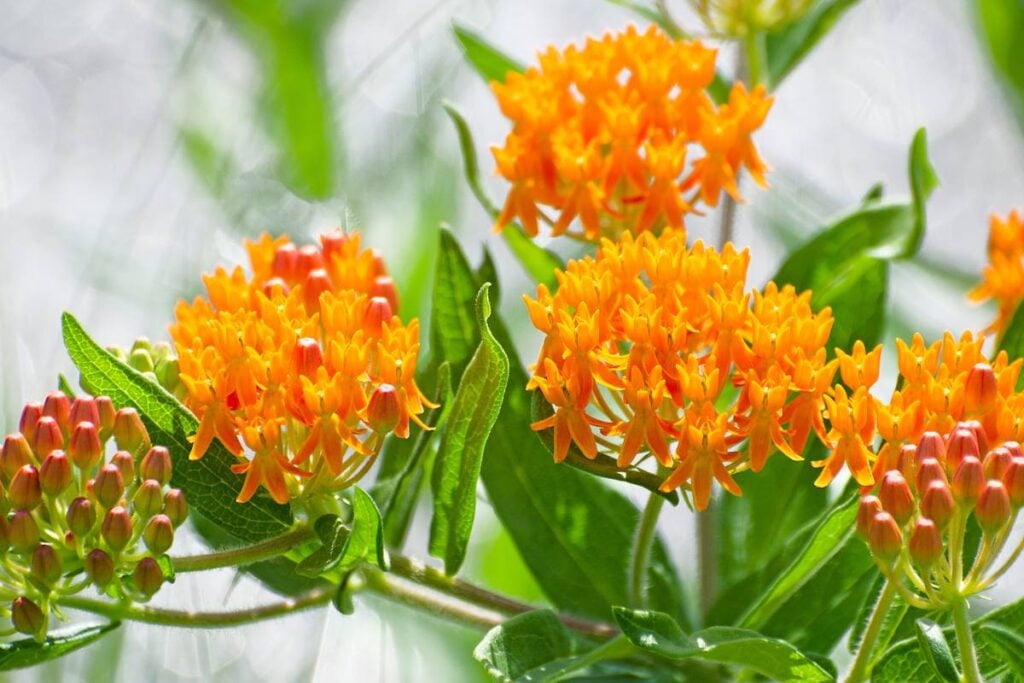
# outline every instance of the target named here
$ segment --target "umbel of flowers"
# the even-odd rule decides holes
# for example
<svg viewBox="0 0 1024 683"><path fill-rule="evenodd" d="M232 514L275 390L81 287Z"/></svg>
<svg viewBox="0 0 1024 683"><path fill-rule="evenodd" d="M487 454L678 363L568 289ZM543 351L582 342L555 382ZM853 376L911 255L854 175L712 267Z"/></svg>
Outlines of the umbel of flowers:
<svg viewBox="0 0 1024 683"><path fill-rule="evenodd" d="M707 508L714 479L736 496L741 493L732 475L747 468L759 472L774 449L797 461L812 431L825 438L821 401L834 380L835 362L826 361L826 344L833 322L829 308L814 313L809 294L769 283L762 291L746 288L749 254L727 245L721 253L698 242L688 247L684 231L667 229L661 233L623 234L617 241L603 240L595 256L572 261L557 275L559 286L553 294L542 284L535 299L525 297L531 320L545 337L529 386L540 390L555 412L532 425L536 430L554 428L555 460L564 460L573 441L588 459L603 451L615 454L619 467L627 468L652 455L663 468L672 468L661 489L690 488L696 508Z"/></svg>
<svg viewBox="0 0 1024 683"><path fill-rule="evenodd" d="M46 634L51 613L59 615L60 598L93 586L114 598L129 601L147 601L166 579L160 562L174 541L175 529L186 519L187 507L182 491L168 488L171 474L171 459L167 448L153 444L138 414L131 407L116 411L109 398L81 396L71 400L60 391L49 394L42 404L30 403L23 409L18 432L8 435L0 452L0 548L4 554L0 569L0 593L14 630L42 639Z"/></svg>
<svg viewBox="0 0 1024 683"><path fill-rule="evenodd" d="M216 436L238 459L233 471L247 475L237 500L247 502L262 484L277 502L341 490L363 477L373 464L387 433L404 438L428 404L415 383L419 329L416 319L405 325L396 315L398 304L395 287L379 254L361 249L359 235L336 232L323 237L320 244L297 247L284 237L273 239L266 235L247 246L252 268L248 275L239 266L229 272L221 268L204 278L208 297L179 303L171 332L179 359L180 379L186 389L185 403L201 419L190 457L200 459Z"/></svg>
<svg viewBox="0 0 1024 683"><path fill-rule="evenodd" d="M737 80L724 104L716 105L707 92L715 77L716 51L696 41L673 40L653 25L641 34L632 26L623 31L587 40L582 47L550 48L538 56L538 64L522 74L510 73L504 83L491 83L502 112L513 124L503 146L492 148L499 174L512 184L495 228L519 220L529 235L537 235L540 220L550 222L554 235L567 234L588 239L683 225L685 215L703 205L716 207L723 189L739 200L738 177L744 166L761 186L766 168L750 136L763 124L772 103L762 86L750 92ZM570 231L577 218L582 230ZM549 219L545 206L555 214Z"/></svg>

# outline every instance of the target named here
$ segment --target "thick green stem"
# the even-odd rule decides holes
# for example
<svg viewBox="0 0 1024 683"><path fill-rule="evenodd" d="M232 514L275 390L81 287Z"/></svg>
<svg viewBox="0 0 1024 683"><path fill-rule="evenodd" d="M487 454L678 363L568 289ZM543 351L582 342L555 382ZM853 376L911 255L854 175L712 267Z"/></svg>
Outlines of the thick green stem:
<svg viewBox="0 0 1024 683"><path fill-rule="evenodd" d="M859 683L868 679L873 661L875 645L880 634L886 616L890 609L896 593L896 583L892 580L887 580L873 610L867 626L862 636L854 662L846 678L846 683Z"/></svg>
<svg viewBox="0 0 1024 683"><path fill-rule="evenodd" d="M962 598L955 602L952 608L952 614L962 670L961 680L965 683L984 683L978 665L977 658L970 626L967 601Z"/></svg>
<svg viewBox="0 0 1024 683"><path fill-rule="evenodd" d="M765 44L765 35L756 31L748 31L743 40L743 53L746 63L748 80L751 88L755 87L760 84L767 84L768 75L767 70Z"/></svg>
<svg viewBox="0 0 1024 683"><path fill-rule="evenodd" d="M661 495L652 492L649 496L639 521L632 550L632 559L630 569L630 596L631 604L637 608L643 608L647 606L646 588L647 584L647 572L653 547L657 536L657 523L660 513L665 501Z"/></svg>
<svg viewBox="0 0 1024 683"><path fill-rule="evenodd" d="M183 573L246 565L278 556L315 537L315 533L309 526L301 526L292 531L256 544L200 555L172 558L172 563L176 572Z"/></svg>
<svg viewBox="0 0 1024 683"><path fill-rule="evenodd" d="M717 592L717 559L716 536L716 514L713 506L703 511L696 513L697 533L699 599L702 614L706 614L713 603Z"/></svg>

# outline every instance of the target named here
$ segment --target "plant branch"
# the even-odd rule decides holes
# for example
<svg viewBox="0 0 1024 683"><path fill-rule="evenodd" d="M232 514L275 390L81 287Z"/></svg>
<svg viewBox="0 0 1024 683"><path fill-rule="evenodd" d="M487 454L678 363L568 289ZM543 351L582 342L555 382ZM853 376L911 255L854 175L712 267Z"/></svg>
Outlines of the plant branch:
<svg viewBox="0 0 1024 683"><path fill-rule="evenodd" d="M310 526L300 526L292 531L256 544L198 555L172 558L172 562L175 572L183 573L246 565L278 556L315 537L315 533Z"/></svg>
<svg viewBox="0 0 1024 683"><path fill-rule="evenodd" d="M963 671L962 680L966 683L983 683L983 679L979 670L969 619L967 600L962 598L955 602L952 608L952 613L960 660Z"/></svg>
<svg viewBox="0 0 1024 683"><path fill-rule="evenodd" d="M630 582L630 590L629 594L632 606L639 609L646 607L647 600L646 595L647 571L651 554L657 535L657 523L660 513L665 501L663 497L652 492L649 496L639 521L632 550L632 559L629 578Z"/></svg>
<svg viewBox="0 0 1024 683"><path fill-rule="evenodd" d="M887 580L879 596L861 640L858 649L854 662L846 678L844 683L859 683L866 680L870 674L874 651L876 642L880 634L885 618L889 611L896 593L896 583L892 580Z"/></svg>

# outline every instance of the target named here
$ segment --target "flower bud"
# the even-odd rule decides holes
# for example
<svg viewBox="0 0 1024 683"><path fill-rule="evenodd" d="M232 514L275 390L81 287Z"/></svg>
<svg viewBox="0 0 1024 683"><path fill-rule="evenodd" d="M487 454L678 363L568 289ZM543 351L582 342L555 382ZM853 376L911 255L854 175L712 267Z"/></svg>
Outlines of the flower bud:
<svg viewBox="0 0 1024 683"><path fill-rule="evenodd" d="M180 376L180 364L177 358L168 358L162 360L156 365L155 372L156 377L159 384L173 394L181 383Z"/></svg>
<svg viewBox="0 0 1024 683"><path fill-rule="evenodd" d="M954 512L955 504L949 486L943 481L932 481L925 489L922 495L920 505L921 514L935 522L940 529L944 529Z"/></svg>
<svg viewBox="0 0 1024 683"><path fill-rule="evenodd" d="M121 472L116 466L110 464L102 466L97 475L93 487L93 492L96 498L102 506L108 509L118 505L125 490L125 486Z"/></svg>
<svg viewBox="0 0 1024 683"><path fill-rule="evenodd" d="M97 430L94 424L90 422L81 422L73 428L68 450L68 454L76 466L82 470L91 470L101 460L103 453L103 447Z"/></svg>
<svg viewBox="0 0 1024 683"><path fill-rule="evenodd" d="M388 273L386 262L382 252L376 248L369 249L374 261L374 276L384 275Z"/></svg>
<svg viewBox="0 0 1024 683"><path fill-rule="evenodd" d="M136 349L130 352L128 360L128 365L141 373L151 373L155 369L152 356L148 350L142 349Z"/></svg>
<svg viewBox="0 0 1024 683"><path fill-rule="evenodd" d="M915 505L913 495L905 478L897 471L893 470L886 473L882 481L879 492L879 496L883 509L891 515L901 525L905 524L913 514Z"/></svg>
<svg viewBox="0 0 1024 683"><path fill-rule="evenodd" d="M150 519L143 532L143 539L148 549L156 555L162 555L171 547L174 537L174 527L169 517L164 514L158 514Z"/></svg>
<svg viewBox="0 0 1024 683"><path fill-rule="evenodd" d="M38 471L31 465L25 465L15 473L8 490L8 499L12 508L23 510L30 510L38 506L41 501L42 492L40 484Z"/></svg>
<svg viewBox="0 0 1024 683"><path fill-rule="evenodd" d="M106 396L98 396L94 398L98 414L98 421L94 424L98 425L101 442L104 442L112 435L116 416L116 410L110 397Z"/></svg>
<svg viewBox="0 0 1024 683"><path fill-rule="evenodd" d="M873 495L866 495L861 498L856 521L856 530L858 535L867 540L871 521L877 513L883 511L881 503L877 497Z"/></svg>
<svg viewBox="0 0 1024 683"><path fill-rule="evenodd" d="M33 454L26 439L21 433L15 433L7 436L0 452L0 471L8 482L23 466L33 464Z"/></svg>
<svg viewBox="0 0 1024 683"><path fill-rule="evenodd" d="M320 269L324 268L324 257L320 250L315 245L304 245L298 249L298 255L297 268L300 276L316 269Z"/></svg>
<svg viewBox="0 0 1024 683"><path fill-rule="evenodd" d="M272 272L277 276L289 282L293 282L297 279L298 271L298 251L295 245L290 243L286 243L278 247L275 251Z"/></svg>
<svg viewBox="0 0 1024 683"><path fill-rule="evenodd" d="M96 511L93 502L84 497L78 497L72 501L68 508L66 515L66 519L69 529L78 537L84 539L91 532L95 525L96 521Z"/></svg>
<svg viewBox="0 0 1024 683"><path fill-rule="evenodd" d="M55 420L60 428L62 433L67 434L70 430L70 413L71 403L68 397L63 393L59 391L54 391L47 395L43 404L43 415L51 417Z"/></svg>
<svg viewBox="0 0 1024 683"><path fill-rule="evenodd" d="M117 451L111 459L110 464L116 467L121 473L124 482L129 483L134 481L135 477L135 464L133 456L126 451Z"/></svg>
<svg viewBox="0 0 1024 683"><path fill-rule="evenodd" d="M375 297L381 297L386 298L393 312L398 310L398 295L394 280L389 276L385 275L381 275L375 278L370 294Z"/></svg>
<svg viewBox="0 0 1024 683"><path fill-rule="evenodd" d="M144 480L155 480L162 485L166 484L170 481L172 473L172 460L168 449L162 446L153 446L146 454L143 458L140 464L140 477Z"/></svg>
<svg viewBox="0 0 1024 683"><path fill-rule="evenodd" d="M86 556L84 562L85 573L93 583L101 588L105 587L113 580L115 572L115 567L113 561L109 555L101 549L97 548L89 552Z"/></svg>
<svg viewBox="0 0 1024 683"><path fill-rule="evenodd" d="M338 229L324 234L320 236L321 247L325 260L329 260L335 256L343 253L344 249L350 238L342 230Z"/></svg>
<svg viewBox="0 0 1024 683"><path fill-rule="evenodd" d="M158 481L149 479L143 482L140 486L133 499L134 511L143 518L148 518L160 512L164 506L163 493L161 485Z"/></svg>
<svg viewBox="0 0 1024 683"><path fill-rule="evenodd" d="M917 454L918 462L928 457L933 458L941 462L945 462L946 458L946 444L942 436L938 432L932 431L924 432L917 446Z"/></svg>
<svg viewBox="0 0 1024 683"><path fill-rule="evenodd" d="M983 454L988 452L989 448L987 435L982 424L977 420L964 420L957 424L957 428L963 428L969 430L974 434L978 449L979 458Z"/></svg>
<svg viewBox="0 0 1024 683"><path fill-rule="evenodd" d="M398 425L401 415L401 407L397 391L394 386L387 384L381 384L372 392L367 405L367 424L375 431L381 433L390 433Z"/></svg>
<svg viewBox="0 0 1024 683"><path fill-rule="evenodd" d="M908 482L916 482L917 478L917 471L919 459L917 452L917 446L913 444L904 444L900 449L897 461L897 468L904 476Z"/></svg>
<svg viewBox="0 0 1024 683"><path fill-rule="evenodd" d="M63 451L56 450L50 453L44 460L39 470L39 481L42 492L51 497L59 496L70 486L73 480L73 474L70 460Z"/></svg>
<svg viewBox="0 0 1024 683"><path fill-rule="evenodd" d="M364 321L366 329L374 336L379 336L383 327L386 322L390 321L393 316L393 311L391 306L387 299L379 296L375 296L370 299L367 307Z"/></svg>
<svg viewBox="0 0 1024 683"><path fill-rule="evenodd" d="M151 445L148 433L138 413L134 408L126 407L116 412L113 432L118 448L134 454L138 454L145 450L149 449Z"/></svg>
<svg viewBox="0 0 1024 683"><path fill-rule="evenodd" d="M899 555L902 545L902 534L895 519L888 512L879 512L873 517L869 527L869 535L868 540L870 549L874 555L885 562L890 562Z"/></svg>
<svg viewBox="0 0 1024 683"><path fill-rule="evenodd" d="M1011 512L1011 503L1005 486L1001 481L993 479L986 482L978 499L974 514L985 533L994 533L1000 530L1010 518Z"/></svg>
<svg viewBox="0 0 1024 683"><path fill-rule="evenodd" d="M1024 457L1014 457L1003 476L1003 480L1006 487L1012 504L1014 508L1018 508L1024 505Z"/></svg>
<svg viewBox="0 0 1024 683"><path fill-rule="evenodd" d="M32 442L34 435L37 422L43 415L43 406L39 403L29 403L24 406L19 423L19 431L25 438L28 442Z"/></svg>
<svg viewBox="0 0 1024 683"><path fill-rule="evenodd" d="M997 379L993 368L988 363L979 363L974 365L968 373L965 384L964 403L965 409L968 415L983 415L992 409L998 397Z"/></svg>
<svg viewBox="0 0 1024 683"><path fill-rule="evenodd" d="M40 544L35 549L32 555L30 566L31 577L41 586L52 586L60 580L63 570L59 556L50 544Z"/></svg>
<svg viewBox="0 0 1024 683"><path fill-rule="evenodd" d="M286 295L289 290L287 283L279 277L274 277L267 280L263 285L263 294L272 300L276 295L280 294L282 296Z"/></svg>
<svg viewBox="0 0 1024 683"><path fill-rule="evenodd" d="M48 454L54 450L61 449L64 444L64 440L60 427L55 419L50 416L45 415L37 421L32 444L32 449L37 457L41 459L45 458Z"/></svg>
<svg viewBox="0 0 1024 683"><path fill-rule="evenodd" d="M159 590L164 580L164 575L158 563L152 557L144 557L139 561L132 575L135 585L146 597L151 596Z"/></svg>
<svg viewBox="0 0 1024 683"><path fill-rule="evenodd" d="M46 630L46 620L45 616L38 606L27 597L20 596L13 599L11 610L11 618L14 628L21 633L32 636L38 639L42 639Z"/></svg>
<svg viewBox="0 0 1024 683"><path fill-rule="evenodd" d="M1010 453L1011 457L1024 457L1024 451L1019 443L1015 441L1005 441L1002 447L1007 449Z"/></svg>
<svg viewBox="0 0 1024 683"><path fill-rule="evenodd" d="M109 510L104 518L101 529L102 536L113 551L119 551L125 548L132 536L132 522L130 516L125 508L118 506Z"/></svg>
<svg viewBox="0 0 1024 683"><path fill-rule="evenodd" d="M11 547L18 552L27 553L34 549L40 540L40 531L32 514L26 510L17 510L11 518L8 527L8 537Z"/></svg>
<svg viewBox="0 0 1024 683"><path fill-rule="evenodd" d="M933 565L941 556L943 552L943 547L940 530L934 522L927 518L919 518L915 524L908 543L910 555L913 560L919 567L927 569Z"/></svg>
<svg viewBox="0 0 1024 683"><path fill-rule="evenodd" d="M964 457L968 456L980 459L980 451L975 432L963 427L958 427L951 433L946 453L946 462L951 472L956 472Z"/></svg>
<svg viewBox="0 0 1024 683"><path fill-rule="evenodd" d="M296 368L299 373L308 377L312 377L323 363L323 358L321 349L317 340L309 337L305 337L297 340L294 350L293 355Z"/></svg>
<svg viewBox="0 0 1024 683"><path fill-rule="evenodd" d="M179 489L171 489L167 493L164 499L164 513L172 522L175 527L179 526L187 519L188 510L184 492Z"/></svg>
<svg viewBox="0 0 1024 683"><path fill-rule="evenodd" d="M310 271L303 282L303 287L304 301L307 309L318 309L320 295L325 292L333 291L333 286L326 271L323 268Z"/></svg>
<svg viewBox="0 0 1024 683"><path fill-rule="evenodd" d="M945 470L940 462L933 458L928 458L921 461L918 468L917 477L917 490L922 493L932 481L941 481L948 484L947 476Z"/></svg>
<svg viewBox="0 0 1024 683"><path fill-rule="evenodd" d="M956 470L952 482L952 491L955 499L960 505L969 508L975 505L985 485L983 468L979 459L973 456L965 456Z"/></svg>
<svg viewBox="0 0 1024 683"><path fill-rule="evenodd" d="M99 424L99 411L95 399L88 397L80 397L74 399L71 405L69 419L71 428L81 422L90 422L95 425Z"/></svg>
<svg viewBox="0 0 1024 683"><path fill-rule="evenodd" d="M983 468L986 478L991 479L1002 479L1003 476L1013 457L1008 449L1004 447L998 447L989 451L983 461Z"/></svg>

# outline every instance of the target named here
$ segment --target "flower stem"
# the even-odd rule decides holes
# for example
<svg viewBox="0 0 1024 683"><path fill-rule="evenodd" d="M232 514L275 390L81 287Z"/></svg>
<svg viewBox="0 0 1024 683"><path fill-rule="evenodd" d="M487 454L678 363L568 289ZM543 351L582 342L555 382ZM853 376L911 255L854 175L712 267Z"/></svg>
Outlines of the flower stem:
<svg viewBox="0 0 1024 683"><path fill-rule="evenodd" d="M278 556L315 537L315 532L309 526L299 526L294 530L259 543L205 554L172 558L172 563L176 572L180 573L201 571L227 567L246 565Z"/></svg>
<svg viewBox="0 0 1024 683"><path fill-rule="evenodd" d="M966 599L961 598L952 605L952 614L962 670L962 680L966 683L984 683L978 667L978 663L969 621L968 607Z"/></svg>
<svg viewBox="0 0 1024 683"><path fill-rule="evenodd" d="M896 593L896 583L892 580L887 580L879 596L861 640L858 649L853 665L845 680L846 683L859 683L866 680L870 673L876 642L879 636L886 617Z"/></svg>
<svg viewBox="0 0 1024 683"><path fill-rule="evenodd" d="M765 45L765 35L757 30L749 30L743 38L743 54L746 60L748 81L751 88L763 83L767 83L767 77Z"/></svg>
<svg viewBox="0 0 1024 683"><path fill-rule="evenodd" d="M657 522L665 499L657 493L652 492L649 496L639 521L632 550L632 558L629 577L630 583L630 600L632 605L637 608L643 608L647 606L646 586L647 582L647 571L652 551L657 535Z"/></svg>

